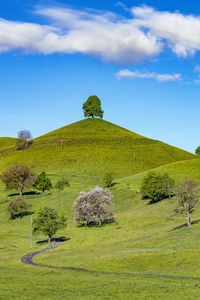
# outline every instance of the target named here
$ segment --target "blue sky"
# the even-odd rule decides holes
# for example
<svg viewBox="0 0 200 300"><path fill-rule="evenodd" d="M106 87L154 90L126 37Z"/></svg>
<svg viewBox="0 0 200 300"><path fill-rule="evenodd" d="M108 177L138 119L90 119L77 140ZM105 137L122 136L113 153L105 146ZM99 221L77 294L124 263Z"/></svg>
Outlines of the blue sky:
<svg viewBox="0 0 200 300"><path fill-rule="evenodd" d="M29 129L34 137L83 118L82 105L89 95L95 94L100 97L105 114L105 119L144 135L192 151L200 144L199 135L200 87L200 5L197 0L187 1L115 1L73 0L65 1L7 0L0 2L0 73L1 84L0 93L1 104L0 117L1 121L0 136L16 136L18 131L22 129Z"/></svg>

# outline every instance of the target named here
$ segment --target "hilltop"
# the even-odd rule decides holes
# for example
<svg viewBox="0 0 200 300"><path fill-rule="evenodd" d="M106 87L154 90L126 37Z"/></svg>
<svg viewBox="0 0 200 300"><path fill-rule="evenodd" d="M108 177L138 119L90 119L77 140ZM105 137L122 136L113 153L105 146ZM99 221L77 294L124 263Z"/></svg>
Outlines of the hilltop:
<svg viewBox="0 0 200 300"><path fill-rule="evenodd" d="M16 162L29 165L37 171L45 170L49 173L54 174L65 174L69 176L84 177L87 182L98 183L98 178L108 172L113 172L117 178L131 175L167 164L183 160L194 159L194 155L175 147L166 144L159 141L150 139L106 121L99 119L86 119L48 133L35 139L32 147L28 149L21 151L12 150L3 154L4 159L0 163L0 171Z"/></svg>

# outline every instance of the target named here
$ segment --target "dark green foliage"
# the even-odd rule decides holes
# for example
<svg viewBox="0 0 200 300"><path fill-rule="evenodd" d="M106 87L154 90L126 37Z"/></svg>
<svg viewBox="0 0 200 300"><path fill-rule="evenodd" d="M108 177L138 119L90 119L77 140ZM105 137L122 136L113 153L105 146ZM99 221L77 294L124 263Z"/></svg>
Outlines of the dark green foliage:
<svg viewBox="0 0 200 300"><path fill-rule="evenodd" d="M63 216L59 216L56 210L52 208L51 208L46 207L39 211L37 218L33 220L33 229L34 233L42 233L46 235L48 235L48 241L51 242L52 237L58 230L63 229L67 226L66 222L66 218L62 215Z"/></svg>
<svg viewBox="0 0 200 300"><path fill-rule="evenodd" d="M43 192L44 193L45 191L49 191L53 186L52 185L51 179L47 176L45 172L43 171L42 173L38 175L36 181L34 185L34 188L38 190Z"/></svg>
<svg viewBox="0 0 200 300"><path fill-rule="evenodd" d="M109 188L112 187L113 183L114 177L113 173L106 173L104 177L103 178L103 182L104 186Z"/></svg>
<svg viewBox="0 0 200 300"><path fill-rule="evenodd" d="M180 214L185 216L187 221L187 226L190 227L191 225L191 214L194 212L196 204L199 199L200 195L200 187L198 183L192 179L186 179L176 187L176 194L178 202L177 209L176 207L175 212L176 214Z"/></svg>
<svg viewBox="0 0 200 300"><path fill-rule="evenodd" d="M32 138L30 131L26 130L21 130L23 131L19 131L16 145L17 150L22 150L27 148L31 146L32 144L31 138Z"/></svg>
<svg viewBox="0 0 200 300"><path fill-rule="evenodd" d="M74 220L76 225L78 226L82 225L89 226L93 225L102 226L102 224L114 222L115 220L114 213L113 215L112 208L112 198L111 194L108 190L98 187L97 187L87 192L81 192L79 196L75 202L75 209Z"/></svg>
<svg viewBox="0 0 200 300"><path fill-rule="evenodd" d="M9 202L8 205L8 210L11 219L14 219L18 217L22 217L25 212L32 206L26 202L23 197L20 197L16 199Z"/></svg>
<svg viewBox="0 0 200 300"><path fill-rule="evenodd" d="M161 174L154 172L149 172L145 177L143 180L140 190L143 199L147 198L151 200L151 204L159 201L167 197L168 196L169 197L173 194L174 181L167 173L163 174Z"/></svg>
<svg viewBox="0 0 200 300"><path fill-rule="evenodd" d="M90 117L94 118L95 116L98 117L103 118L103 113L104 113L101 107L101 102L99 98L97 96L93 95L89 97L85 103L84 103L82 108L84 112L84 116L86 117Z"/></svg>
<svg viewBox="0 0 200 300"><path fill-rule="evenodd" d="M195 151L195 154L198 156L200 156L200 146L198 146Z"/></svg>
<svg viewBox="0 0 200 300"><path fill-rule="evenodd" d="M59 179L58 180L55 185L55 188L59 191L63 191L65 188L70 186L68 179L67 179L63 177Z"/></svg>
<svg viewBox="0 0 200 300"><path fill-rule="evenodd" d="M22 195L24 189L32 187L36 180L36 176L34 172L29 168L26 166L21 166L17 165L15 166L14 166L5 170L2 175L2 180L5 185L7 190L11 190L14 189L18 191L19 191L20 195Z"/></svg>

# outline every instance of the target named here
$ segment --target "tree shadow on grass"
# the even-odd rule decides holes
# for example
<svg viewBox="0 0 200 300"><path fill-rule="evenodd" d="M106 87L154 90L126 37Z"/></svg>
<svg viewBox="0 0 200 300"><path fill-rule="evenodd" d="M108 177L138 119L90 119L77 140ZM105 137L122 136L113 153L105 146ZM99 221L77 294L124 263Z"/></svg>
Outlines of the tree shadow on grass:
<svg viewBox="0 0 200 300"><path fill-rule="evenodd" d="M23 196L28 196L31 195L29 196L36 195L40 195L41 193L40 192L32 191L27 191L29 192L25 192L24 191ZM20 196L20 194L18 193L11 193L13 194L9 194L8 197Z"/></svg>
<svg viewBox="0 0 200 300"><path fill-rule="evenodd" d="M34 212L28 211L24 211L19 213L13 215L13 216L9 219L14 220L18 218L20 218L20 219L26 216L28 216L34 214Z"/></svg>
<svg viewBox="0 0 200 300"><path fill-rule="evenodd" d="M171 231L177 230L185 227L188 227L186 222L185 224L184 222L184 224L177 226L170 230ZM200 219L196 220L191 222L192 225L199 224L200 223Z"/></svg>
<svg viewBox="0 0 200 300"><path fill-rule="evenodd" d="M62 242L70 240L70 238L68 237L63 236L59 237L53 237L51 241L54 242ZM44 239L46 240L38 241L37 240L36 244L44 244L48 243L48 239Z"/></svg>

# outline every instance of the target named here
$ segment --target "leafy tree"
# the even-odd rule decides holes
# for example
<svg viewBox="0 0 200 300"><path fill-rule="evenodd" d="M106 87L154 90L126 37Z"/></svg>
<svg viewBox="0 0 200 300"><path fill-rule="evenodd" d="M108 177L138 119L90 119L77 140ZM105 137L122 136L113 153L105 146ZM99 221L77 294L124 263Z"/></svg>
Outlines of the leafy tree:
<svg viewBox="0 0 200 300"><path fill-rule="evenodd" d="M65 188L70 186L69 181L65 178L63 177L59 179L58 180L55 185L55 188L59 191L63 191Z"/></svg>
<svg viewBox="0 0 200 300"><path fill-rule="evenodd" d="M104 113L101 107L101 102L99 98L97 96L93 95L89 97L83 105L84 116L86 117L90 117L94 118L95 116L98 117L103 118L103 115Z"/></svg>
<svg viewBox="0 0 200 300"><path fill-rule="evenodd" d="M62 215L63 216L59 216L56 210L52 208L51 208L46 207L39 211L37 218L34 219L33 224L33 229L34 233L42 233L48 236L48 242L51 242L52 238L52 237L58 230L63 229L67 226L66 222L66 218Z"/></svg>
<svg viewBox="0 0 200 300"><path fill-rule="evenodd" d="M20 197L16 198L18 199L12 200L8 203L8 211L10 215L10 218L13 219L18 218L16 217L20 217L24 214L21 214L32 206L31 205L27 203L24 199L25 198Z"/></svg>
<svg viewBox="0 0 200 300"><path fill-rule="evenodd" d="M114 177L113 173L106 173L104 177L103 176L103 180L104 186L109 188L112 187L113 183Z"/></svg>
<svg viewBox="0 0 200 300"><path fill-rule="evenodd" d="M17 145L17 150L22 150L28 148L32 143L31 139L32 137L30 131L26 130L22 130L18 132Z"/></svg>
<svg viewBox="0 0 200 300"><path fill-rule="evenodd" d="M18 191L19 191L21 197L25 188L31 188L35 182L36 178L36 176L34 172L29 168L26 166L22 166L16 165L4 171L2 175L2 180L5 185L7 190L11 190L14 189Z"/></svg>
<svg viewBox="0 0 200 300"><path fill-rule="evenodd" d="M200 187L198 183L192 179L185 179L184 181L177 186L176 191L177 200L178 200L177 208L175 209L175 213L178 214L184 215L186 217L187 225L189 228L191 225L191 215L194 211L198 200L200 195L199 190L200 192Z"/></svg>
<svg viewBox="0 0 200 300"><path fill-rule="evenodd" d="M49 191L53 186L52 185L51 179L47 176L45 172L43 171L42 173L38 175L36 180L34 184L34 188L38 190L43 192L44 193L45 191Z"/></svg>
<svg viewBox="0 0 200 300"><path fill-rule="evenodd" d="M147 198L151 200L151 204L159 201L167 197L168 196L169 198L172 194L174 185L174 181L172 178L171 179L167 173L163 174L161 174L154 172L149 172L145 177L143 180L140 190L143 199Z"/></svg>
<svg viewBox="0 0 200 300"><path fill-rule="evenodd" d="M108 190L98 187L97 187L87 192L81 192L79 196L76 200L74 204L75 208L74 219L75 224L78 226L83 225L88 226L95 225L102 226L102 224L114 222L115 220L114 213L113 215L112 208L112 198L111 194Z"/></svg>
<svg viewBox="0 0 200 300"><path fill-rule="evenodd" d="M195 151L195 154L198 156L200 156L200 146L198 146Z"/></svg>

